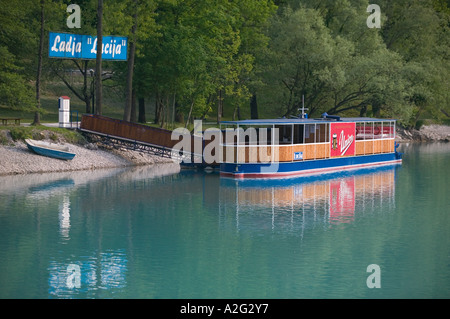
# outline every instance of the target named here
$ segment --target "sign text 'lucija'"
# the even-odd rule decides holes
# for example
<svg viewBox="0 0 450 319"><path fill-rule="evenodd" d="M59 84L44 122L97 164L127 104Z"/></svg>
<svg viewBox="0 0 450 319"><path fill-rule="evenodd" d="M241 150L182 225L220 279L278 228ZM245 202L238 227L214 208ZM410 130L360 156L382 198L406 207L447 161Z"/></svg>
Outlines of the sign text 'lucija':
<svg viewBox="0 0 450 319"><path fill-rule="evenodd" d="M95 59L97 52L97 37L87 35L83 35L64 33L59 33L49 32L49 57L53 58L82 59ZM112 60L127 61L127 49L128 41L127 37L113 36L103 36L102 53L102 59L107 60Z"/></svg>

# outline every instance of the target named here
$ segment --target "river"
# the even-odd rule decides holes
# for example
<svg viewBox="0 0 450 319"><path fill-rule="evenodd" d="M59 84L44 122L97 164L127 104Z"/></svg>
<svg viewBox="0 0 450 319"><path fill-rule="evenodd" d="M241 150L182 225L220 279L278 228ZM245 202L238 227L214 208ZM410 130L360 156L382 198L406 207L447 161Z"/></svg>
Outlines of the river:
<svg viewBox="0 0 450 319"><path fill-rule="evenodd" d="M51 174L33 174L0 177L0 298L58 299L63 298L142 298L150 299L221 298L450 298L450 198L448 189L450 154L450 144L402 144L399 150L405 153L402 166L372 169L315 177L290 179L281 181L238 181L220 178L217 173L179 170L170 165Z"/></svg>

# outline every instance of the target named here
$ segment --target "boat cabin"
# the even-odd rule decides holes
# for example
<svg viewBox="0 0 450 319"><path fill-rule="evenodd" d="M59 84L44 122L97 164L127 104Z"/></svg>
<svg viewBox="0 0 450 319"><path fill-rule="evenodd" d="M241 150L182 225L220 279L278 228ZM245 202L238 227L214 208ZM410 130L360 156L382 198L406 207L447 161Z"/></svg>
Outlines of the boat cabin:
<svg viewBox="0 0 450 319"><path fill-rule="evenodd" d="M323 117L318 119L279 119L259 120L225 121L221 122L221 129L224 133L221 146L224 163L256 163L279 162L291 162L354 156L360 156L395 152L395 120L364 118Z"/></svg>

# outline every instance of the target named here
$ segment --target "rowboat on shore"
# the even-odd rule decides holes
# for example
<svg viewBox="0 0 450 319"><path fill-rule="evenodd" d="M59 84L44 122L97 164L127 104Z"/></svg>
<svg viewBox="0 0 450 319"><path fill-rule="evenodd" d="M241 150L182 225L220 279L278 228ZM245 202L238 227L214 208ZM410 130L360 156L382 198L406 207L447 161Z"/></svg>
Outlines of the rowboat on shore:
<svg viewBox="0 0 450 319"><path fill-rule="evenodd" d="M29 149L40 155L65 160L72 160L76 154L69 151L69 147L67 146L46 142L42 141L38 141L30 139L26 139L25 141Z"/></svg>

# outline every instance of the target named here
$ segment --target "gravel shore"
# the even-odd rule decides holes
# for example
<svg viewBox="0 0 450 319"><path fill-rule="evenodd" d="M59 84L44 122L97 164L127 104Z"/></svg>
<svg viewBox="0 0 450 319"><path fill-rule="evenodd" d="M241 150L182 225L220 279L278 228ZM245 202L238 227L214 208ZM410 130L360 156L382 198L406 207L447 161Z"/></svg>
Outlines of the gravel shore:
<svg viewBox="0 0 450 319"><path fill-rule="evenodd" d="M68 144L70 151L76 153L75 159L68 161L55 159L38 155L28 149L25 143L17 141L14 146L0 146L0 175L7 175L37 173L60 172L101 169L106 168L116 168L157 164L168 163L173 164L172 160L137 152L125 150L104 150L94 147L89 148L72 144Z"/></svg>

